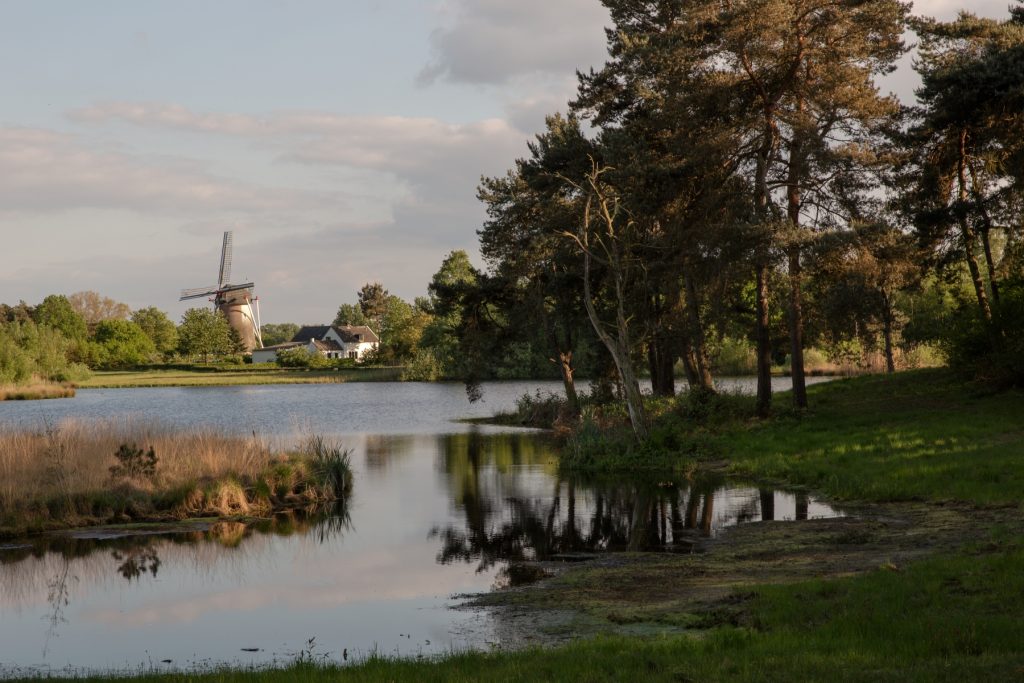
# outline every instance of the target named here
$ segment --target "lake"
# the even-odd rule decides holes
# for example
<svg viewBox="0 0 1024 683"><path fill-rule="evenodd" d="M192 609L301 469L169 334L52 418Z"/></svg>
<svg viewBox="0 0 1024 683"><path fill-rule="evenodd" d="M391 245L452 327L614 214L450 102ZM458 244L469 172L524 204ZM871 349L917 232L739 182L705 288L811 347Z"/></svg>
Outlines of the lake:
<svg viewBox="0 0 1024 683"><path fill-rule="evenodd" d="M732 525L766 519L799 519L838 515L837 511L811 497L721 482L690 483L665 477L583 477L560 474L552 445L543 433L454 422L511 408L522 393L561 390L558 382L485 383L483 403L470 404L461 385L400 383L98 390L82 390L76 399L0 404L0 419L6 424L35 425L122 415L186 426L200 424L243 434L253 430L285 439L309 431L331 435L351 449L355 480L353 496L345 507L314 518L286 516L255 524L225 523L180 527L125 537L89 530L0 545L0 674L147 668L199 668L225 663L262 665L289 661L305 650L337 660L379 652L406 656L520 644L498 612L458 609L460 595L498 589L519 582L518 561L557 560L619 550L698 552L702 540Z"/></svg>

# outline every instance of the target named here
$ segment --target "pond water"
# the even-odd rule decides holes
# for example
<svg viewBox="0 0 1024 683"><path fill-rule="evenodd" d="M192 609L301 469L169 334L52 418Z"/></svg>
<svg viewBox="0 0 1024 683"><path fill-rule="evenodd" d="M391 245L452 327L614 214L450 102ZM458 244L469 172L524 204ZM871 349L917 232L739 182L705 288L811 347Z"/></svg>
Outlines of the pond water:
<svg viewBox="0 0 1024 683"><path fill-rule="evenodd" d="M835 516L837 511L809 497L718 482L689 483L662 477L589 478L560 475L552 446L543 433L480 427L450 420L508 408L523 392L558 388L536 383L498 383L485 386L485 404L469 405L459 385L369 384L83 391L74 400L29 404L0 404L0 421L36 425L43 410L48 421L128 414L188 425L201 424L287 436L300 426L331 434L351 449L356 486L347 506L312 518L284 517L257 524L222 523L120 537L94 531L40 537L0 546L0 675L155 667L192 668L226 663L261 665L289 661L312 644L314 655L354 659L374 651L408 656L511 644L500 613L455 608L458 595L491 590L517 582L517 561L578 559L580 555L626 549L693 553L703 539L739 522Z"/></svg>

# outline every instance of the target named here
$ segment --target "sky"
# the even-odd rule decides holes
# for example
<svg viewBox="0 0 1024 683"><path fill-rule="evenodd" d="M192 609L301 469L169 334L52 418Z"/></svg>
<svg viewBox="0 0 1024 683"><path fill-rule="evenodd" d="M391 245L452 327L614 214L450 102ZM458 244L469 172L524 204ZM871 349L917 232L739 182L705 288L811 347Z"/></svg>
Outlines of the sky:
<svg viewBox="0 0 1024 683"><path fill-rule="evenodd" d="M361 284L376 281L408 301L421 294L448 251L464 248L480 266L475 237L485 215L475 196L480 177L504 174L543 125L545 115L563 109L575 90L575 71L604 63L607 13L598 0L92 0L0 0L0 303L38 302L48 294L93 290L136 308L155 305L177 319L190 304L177 302L179 291L216 282L222 231L234 230L234 281L255 281L263 322L329 323L341 303L354 303ZM913 12L950 20L962 6L981 16L1004 17L1010 0L917 0ZM906 57L897 73L879 86L911 99L915 82Z"/></svg>

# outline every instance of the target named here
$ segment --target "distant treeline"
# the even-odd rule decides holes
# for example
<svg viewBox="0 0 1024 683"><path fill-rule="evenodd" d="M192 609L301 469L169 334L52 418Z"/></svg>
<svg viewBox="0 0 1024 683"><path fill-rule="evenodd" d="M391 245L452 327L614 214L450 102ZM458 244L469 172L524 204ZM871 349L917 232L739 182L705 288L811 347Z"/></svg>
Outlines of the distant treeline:
<svg viewBox="0 0 1024 683"><path fill-rule="evenodd" d="M86 379L91 369L112 369L170 361L187 361L232 358L241 363L241 345L237 335L223 316L206 309L189 309L177 325L155 306L132 311L128 306L93 292L80 292L69 296L51 294L35 307L22 302L16 305L0 304L0 384L22 385L40 381L59 382L74 382Z"/></svg>

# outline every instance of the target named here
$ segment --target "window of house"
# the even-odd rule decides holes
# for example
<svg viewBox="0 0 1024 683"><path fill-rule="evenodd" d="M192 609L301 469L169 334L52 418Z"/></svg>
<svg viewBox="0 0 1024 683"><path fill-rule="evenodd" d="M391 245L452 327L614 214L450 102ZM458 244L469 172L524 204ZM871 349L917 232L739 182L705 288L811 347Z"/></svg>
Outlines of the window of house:
<svg viewBox="0 0 1024 683"><path fill-rule="evenodd" d="M347 356L351 359L358 359L358 352L356 351L350 351Z"/></svg>

